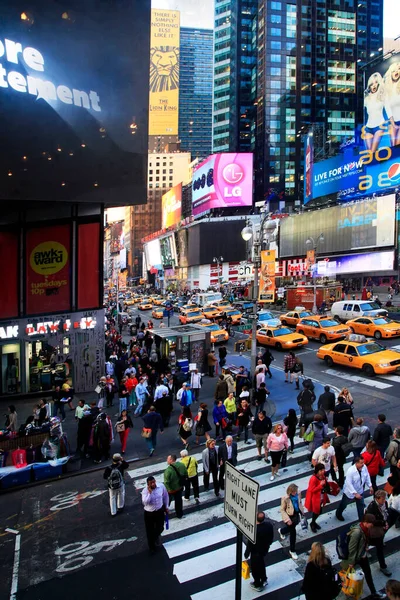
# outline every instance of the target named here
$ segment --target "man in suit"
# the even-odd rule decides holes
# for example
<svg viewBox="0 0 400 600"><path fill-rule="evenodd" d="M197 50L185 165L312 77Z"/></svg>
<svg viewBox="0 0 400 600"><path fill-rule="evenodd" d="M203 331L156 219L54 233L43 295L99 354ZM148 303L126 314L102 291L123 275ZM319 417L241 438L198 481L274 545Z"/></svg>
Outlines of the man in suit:
<svg viewBox="0 0 400 600"><path fill-rule="evenodd" d="M225 463L228 462L235 467L237 464L237 443L233 441L232 436L228 435L225 439L225 443L219 447L219 458L220 464L219 483L220 489L224 489Z"/></svg>
<svg viewBox="0 0 400 600"><path fill-rule="evenodd" d="M244 555L247 560L250 556L250 566L254 581L250 583L250 587L257 592L262 592L267 583L267 578L265 564L265 558L273 541L274 535L273 525L265 519L265 513L260 511L257 515L257 522L256 543L254 544L250 541L247 542L246 550Z"/></svg>

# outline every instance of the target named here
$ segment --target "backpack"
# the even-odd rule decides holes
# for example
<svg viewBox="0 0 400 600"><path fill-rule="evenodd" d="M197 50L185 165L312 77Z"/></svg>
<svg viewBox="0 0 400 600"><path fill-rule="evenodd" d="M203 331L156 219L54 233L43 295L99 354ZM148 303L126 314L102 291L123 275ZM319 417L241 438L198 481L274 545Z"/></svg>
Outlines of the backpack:
<svg viewBox="0 0 400 600"><path fill-rule="evenodd" d="M338 557L342 560L347 560L349 556L349 544L351 527L347 527L340 532L336 539L336 550Z"/></svg>
<svg viewBox="0 0 400 600"><path fill-rule="evenodd" d="M119 489L122 487L123 483L123 479L122 475L120 471L117 467L112 467L111 472L108 478L108 485L110 489L115 490Z"/></svg>
<svg viewBox="0 0 400 600"><path fill-rule="evenodd" d="M184 431L188 432L192 430L193 426L193 422L191 418L186 418L183 424L183 427Z"/></svg>
<svg viewBox="0 0 400 600"><path fill-rule="evenodd" d="M314 391L315 387L313 382L312 380L308 378L303 381L303 386L306 390L307 389L311 391Z"/></svg>

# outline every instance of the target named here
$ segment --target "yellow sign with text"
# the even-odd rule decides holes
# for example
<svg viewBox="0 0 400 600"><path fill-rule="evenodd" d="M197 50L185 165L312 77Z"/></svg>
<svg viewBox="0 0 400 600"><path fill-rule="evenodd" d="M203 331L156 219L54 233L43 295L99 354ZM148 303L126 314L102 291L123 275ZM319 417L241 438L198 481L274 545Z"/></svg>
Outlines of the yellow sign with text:
<svg viewBox="0 0 400 600"><path fill-rule="evenodd" d="M180 15L179 11L152 9L151 14L151 35L149 113L149 135L178 135L179 100L179 61L180 39Z"/></svg>
<svg viewBox="0 0 400 600"><path fill-rule="evenodd" d="M259 288L259 302L273 302L275 294L275 250L269 250L265 251L261 251L261 264Z"/></svg>

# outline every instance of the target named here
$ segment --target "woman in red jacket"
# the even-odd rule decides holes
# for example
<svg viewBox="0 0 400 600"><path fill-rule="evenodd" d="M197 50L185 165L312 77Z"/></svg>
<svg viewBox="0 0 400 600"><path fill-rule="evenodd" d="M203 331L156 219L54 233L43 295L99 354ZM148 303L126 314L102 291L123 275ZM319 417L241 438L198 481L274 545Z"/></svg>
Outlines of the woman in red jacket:
<svg viewBox="0 0 400 600"><path fill-rule="evenodd" d="M328 496L325 490L327 485L327 481L325 475L325 466L321 463L317 463L314 469L314 473L310 479L307 490L304 505L307 510L312 513L312 520L310 526L310 528L314 534L322 528L316 523L317 517L321 514L323 506L329 502Z"/></svg>
<svg viewBox="0 0 400 600"><path fill-rule="evenodd" d="M366 445L366 451L361 454L364 459L364 463L368 470L370 477L372 486L375 494L377 490L376 478L379 472L385 466L385 462L382 457L378 449L376 442L372 440L369 440Z"/></svg>

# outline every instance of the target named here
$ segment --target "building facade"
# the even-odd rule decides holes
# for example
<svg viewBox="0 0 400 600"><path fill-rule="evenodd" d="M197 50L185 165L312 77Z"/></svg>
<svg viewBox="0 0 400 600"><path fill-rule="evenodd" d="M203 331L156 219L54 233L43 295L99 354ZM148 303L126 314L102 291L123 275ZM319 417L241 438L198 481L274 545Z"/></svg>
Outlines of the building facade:
<svg viewBox="0 0 400 600"><path fill-rule="evenodd" d="M257 0L215 0L215 7L213 118L213 152L233 152L237 151L248 152L254 149L255 137L257 46L257 16L258 4Z"/></svg>
<svg viewBox="0 0 400 600"><path fill-rule="evenodd" d="M190 167L191 159L190 153L176 152L177 153L149 154L148 159L148 200L146 205L131 207L131 223L130 246L131 256L128 261L132 266L132 277L136 278L142 276L142 254L143 248L142 239L156 231L161 230L162 222L162 196L174 186L181 182L186 183L190 181L191 173Z"/></svg>
<svg viewBox="0 0 400 600"><path fill-rule="evenodd" d="M213 31L188 28L180 28L180 79L179 102L179 136L182 152L190 152L193 158L204 158L211 154L212 148L212 99L213 79L212 75L213 69Z"/></svg>
<svg viewBox="0 0 400 600"><path fill-rule="evenodd" d="M336 151L342 141L352 136L356 125L362 122L362 107L364 87L363 74L365 65L382 51L383 39L382 25L383 17L383 0L362 1L358 0L259 0L258 29L258 83L256 173L256 195L258 199L280 196L299 204L303 193L303 134L312 127L316 134L315 159L323 158Z"/></svg>

